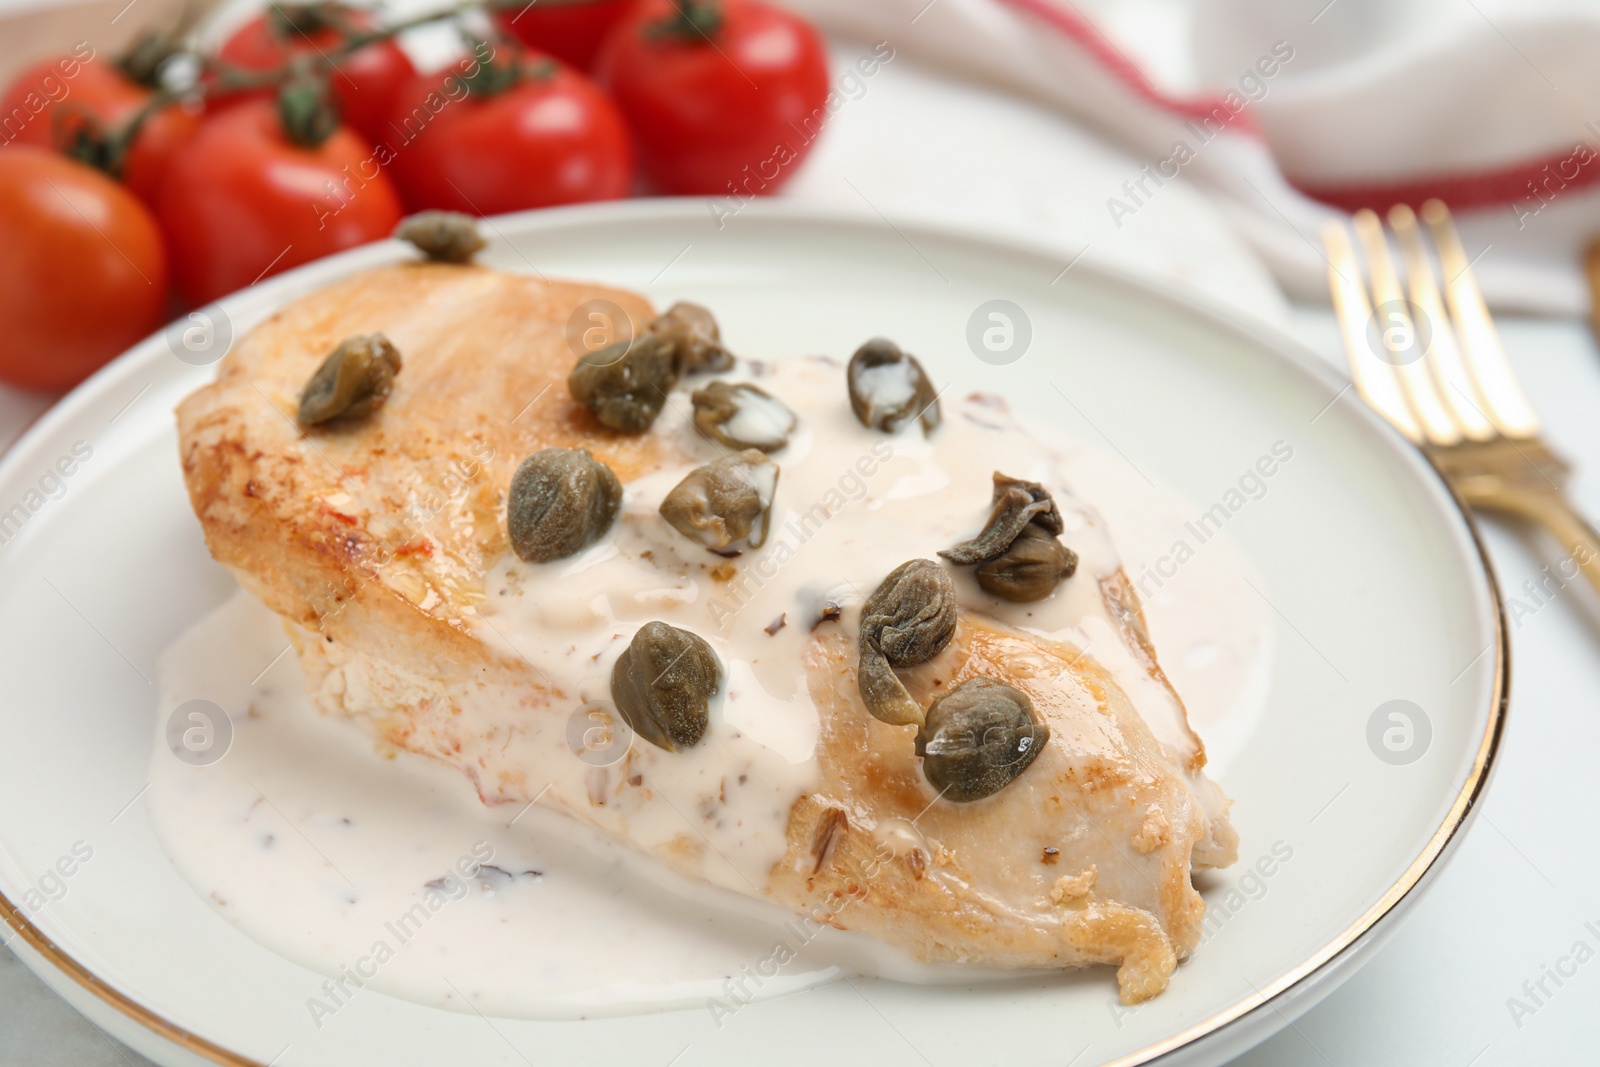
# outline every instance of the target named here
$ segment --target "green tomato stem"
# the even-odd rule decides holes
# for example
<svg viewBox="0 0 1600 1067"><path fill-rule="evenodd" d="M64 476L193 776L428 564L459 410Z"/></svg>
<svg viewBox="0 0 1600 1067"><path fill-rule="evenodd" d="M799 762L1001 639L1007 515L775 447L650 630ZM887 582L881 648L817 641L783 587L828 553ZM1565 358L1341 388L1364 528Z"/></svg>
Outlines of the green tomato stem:
<svg viewBox="0 0 1600 1067"><path fill-rule="evenodd" d="M299 73L307 70L325 75L340 61L361 48L393 38L409 30L460 17L473 10L521 6L512 0L458 0L456 4L395 22L381 28L359 30L350 25L337 4L305 4L292 10L315 10L323 28L334 29L342 38L341 43L310 58L309 66L290 62L266 71L245 70L177 43L179 36L145 35L117 65L133 80L155 89L149 99L124 121L113 128L87 123L77 128L65 150L69 156L117 178L121 176L128 150L146 123L159 111L188 99L199 100L270 88L282 88ZM280 97L280 114L285 115L286 131L295 142L314 147L332 133L324 118L315 118L302 88L287 114ZM193 55L203 72L213 75L186 92L178 92L159 85L159 72L173 57ZM276 33L314 32L292 15L277 14L273 23Z"/></svg>
<svg viewBox="0 0 1600 1067"><path fill-rule="evenodd" d="M674 15L647 28L645 32L648 38L655 39L670 37L693 41L708 41L720 31L725 17L719 0L673 0Z"/></svg>

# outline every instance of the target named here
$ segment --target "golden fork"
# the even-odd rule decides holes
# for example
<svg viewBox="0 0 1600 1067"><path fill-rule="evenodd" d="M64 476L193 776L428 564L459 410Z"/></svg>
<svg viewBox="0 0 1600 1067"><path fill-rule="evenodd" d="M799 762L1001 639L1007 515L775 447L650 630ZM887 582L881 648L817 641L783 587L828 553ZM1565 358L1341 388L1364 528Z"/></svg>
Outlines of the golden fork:
<svg viewBox="0 0 1600 1067"><path fill-rule="evenodd" d="M1556 538L1566 555L1555 567L1563 583L1581 573L1600 592L1600 537L1564 495L1570 465L1540 439L1539 419L1515 377L1478 288L1448 209L1439 200L1428 200L1420 209L1427 236L1410 206L1397 205L1388 211L1388 223L1403 264L1404 288L1382 222L1370 209L1357 212L1351 221L1365 261L1370 299L1347 227L1334 220L1323 229L1329 263L1329 282L1355 387L1366 402L1427 453L1468 506L1533 522Z"/></svg>

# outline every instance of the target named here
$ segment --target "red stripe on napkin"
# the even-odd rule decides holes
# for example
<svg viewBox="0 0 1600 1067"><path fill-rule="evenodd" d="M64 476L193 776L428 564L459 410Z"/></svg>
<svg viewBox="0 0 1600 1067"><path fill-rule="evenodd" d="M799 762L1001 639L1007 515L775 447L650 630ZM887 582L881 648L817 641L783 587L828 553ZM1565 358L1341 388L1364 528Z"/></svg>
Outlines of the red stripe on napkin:
<svg viewBox="0 0 1600 1067"><path fill-rule="evenodd" d="M1600 152L1586 146L1581 153L1576 145L1548 157L1481 172L1440 174L1385 182L1325 183L1309 178L1287 178L1292 186L1314 199L1350 212L1366 207L1380 212L1397 203L1417 204L1429 198L1439 198L1456 212L1509 206L1520 217L1538 212L1544 204L1600 183Z"/></svg>
<svg viewBox="0 0 1600 1067"><path fill-rule="evenodd" d="M1222 95L1185 98L1165 92L1155 86L1142 71L1089 21L1057 6L1049 0L999 0L1003 4L1031 14L1070 38L1142 99L1180 117L1193 120L1213 118L1219 109L1227 116L1223 123L1237 129L1255 132L1256 126L1248 110L1235 112L1228 108Z"/></svg>
<svg viewBox="0 0 1600 1067"><path fill-rule="evenodd" d="M1325 182L1313 178L1285 176L1293 187L1313 199L1348 212L1366 208L1381 211L1397 203L1417 204L1436 197L1457 212L1509 207L1521 219L1562 196L1600 184L1600 149L1574 145L1551 155L1490 170L1444 173L1389 181ZM1002 4L1033 16L1070 39L1142 100L1178 117L1193 120L1214 119L1219 108L1226 115L1225 126L1250 134L1260 133L1248 109L1235 113L1228 109L1223 96L1182 97L1162 91L1090 21L1060 6L1053 0L998 0Z"/></svg>

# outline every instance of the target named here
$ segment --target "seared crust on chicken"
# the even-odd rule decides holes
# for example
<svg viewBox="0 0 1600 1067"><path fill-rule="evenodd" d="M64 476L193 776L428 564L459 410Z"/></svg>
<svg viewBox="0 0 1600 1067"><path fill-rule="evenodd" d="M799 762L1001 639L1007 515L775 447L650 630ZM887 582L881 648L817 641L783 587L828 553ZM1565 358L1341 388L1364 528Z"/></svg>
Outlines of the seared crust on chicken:
<svg viewBox="0 0 1600 1067"><path fill-rule="evenodd" d="M190 495L213 555L268 607L294 623L443 677L465 677L493 655L464 625L482 594L484 571L506 548L503 494L520 459L541 447L587 448L626 480L655 465L657 441L608 432L566 397L565 379L573 359L567 319L585 301L608 300L642 330L650 305L629 292L461 266L420 263L369 271L315 292L281 311L241 340L221 363L217 380L184 400L178 410L183 468ZM403 355L404 365L380 418L303 433L294 420L302 389L327 354L348 336L383 332Z"/></svg>
<svg viewBox="0 0 1600 1067"><path fill-rule="evenodd" d="M819 707L840 709L824 719L821 760L825 777L791 818L790 837L798 845L811 832L814 855L829 857L813 869L789 864L774 872L778 893L799 909L822 892L844 899L839 925L862 929L895 943L914 943L923 958L980 962L993 967L1030 967L1115 963L1124 997L1135 1002L1162 990L1177 961L1197 945L1205 906L1190 882L1191 852L1209 828L1205 813L1122 691L1094 662L1068 646L1053 646L964 613L954 642L933 661L904 673L910 691L923 705L975 675L1001 679L1026 693L1053 737L1032 767L998 795L976 804L934 803L907 740L914 728L892 726L850 710L856 703L852 644L838 633L819 642L809 666L813 696Z"/></svg>
<svg viewBox="0 0 1600 1067"><path fill-rule="evenodd" d="M544 447L587 448L626 483L660 466L686 462L682 447L659 435L619 436L569 399L564 383L575 357L567 323L585 301L608 300L642 331L650 306L634 293L465 266L414 264L363 272L295 302L238 342L212 383L178 407L183 473L212 554L288 623L318 708L350 718L381 741L442 760L469 774L486 804L541 802L650 852L681 873L774 901L823 923L863 931L920 958L1024 969L1114 963L1123 999L1134 1003L1164 990L1177 962L1198 944L1204 905L1189 880L1192 869L1230 864L1238 852L1223 796L1203 775L1204 751L1195 735L1158 739L1125 692L1092 657L963 610L954 642L932 661L900 675L922 706L965 679L984 674L1024 691L1050 728L1050 741L1027 771L997 795L966 805L941 800L926 782L910 742L915 728L884 725L864 709L856 688L854 618L817 630L802 668L820 721L814 778L786 803L785 839L716 848L701 829L670 820L719 817L716 782L699 797L666 797L656 775L674 755L638 743L613 767L575 760L568 743L569 715L593 694L567 690L525 659L479 610L488 574L506 552L504 492L520 459ZM303 432L293 418L302 387L327 353L348 336L384 333L405 358L383 409L363 421ZM1105 608L1134 654L1164 686L1132 589L1123 581L1104 589Z"/></svg>

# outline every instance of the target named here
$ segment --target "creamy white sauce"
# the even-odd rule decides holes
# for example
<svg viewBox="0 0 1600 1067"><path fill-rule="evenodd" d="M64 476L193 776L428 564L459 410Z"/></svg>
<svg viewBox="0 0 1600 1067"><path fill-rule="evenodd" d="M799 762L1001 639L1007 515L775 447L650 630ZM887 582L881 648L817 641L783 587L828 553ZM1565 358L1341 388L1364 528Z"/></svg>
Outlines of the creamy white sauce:
<svg viewBox="0 0 1600 1067"><path fill-rule="evenodd" d="M739 389L734 392L734 412L721 429L734 440L745 443L752 447L770 448L782 442L796 425L796 417L780 400L752 389Z"/></svg>
<svg viewBox="0 0 1600 1067"><path fill-rule="evenodd" d="M856 375L856 386L859 393L873 409L894 410L902 408L913 398L917 386L910 361L903 361L879 364L859 371Z"/></svg>
<svg viewBox="0 0 1600 1067"><path fill-rule="evenodd" d="M1168 694L1135 661L1108 623L1096 583L1122 564L1137 584L1143 564L1164 554L1201 510L1147 483L1118 456L1020 426L993 397L944 398L944 425L929 439L915 425L892 437L861 428L845 402L842 363L801 359L738 368L800 414L789 445L771 456L781 468L770 533L762 549L741 555L726 582L727 562L671 530L656 513L662 497L693 467L725 452L693 431L687 395L675 394L653 432L674 436L694 460L629 482L617 528L575 559L530 566L509 555L489 574L479 636L524 656L584 702L604 703L614 659L642 623L657 618L700 633L719 655L725 678L705 742L686 753L665 754L636 739L637 766L670 804L635 814L626 827L629 839L649 848L683 833L683 813L667 810L724 783L720 817L700 824L717 857L702 886L544 807L582 805L593 775L569 756L539 805L484 807L466 776L419 755L381 751L350 722L317 716L278 620L242 593L176 643L161 663L162 727L152 759L149 813L171 858L195 889L251 936L333 979L306 1010L325 1013L364 988L441 1006L534 1018L617 1013L781 994L852 971L923 981L976 977L970 969L924 967L864 936L806 927L773 907L729 891L759 884L783 852L788 807L812 779L818 723L801 667L813 623L829 604L851 611L894 566L972 536L988 517L992 470L1043 482L1056 491L1080 572L1037 605L997 605L961 567L954 572L962 603L1022 628L1088 649L1127 689L1159 737L1177 746L1181 727ZM1219 534L1173 577L1144 583L1151 629L1165 666L1217 758L1243 738L1264 701L1269 620L1236 547ZM166 716L190 699L212 700L228 714L235 738L224 759L195 767L167 749ZM1102 514L1113 520L1123 554L1119 561Z"/></svg>

